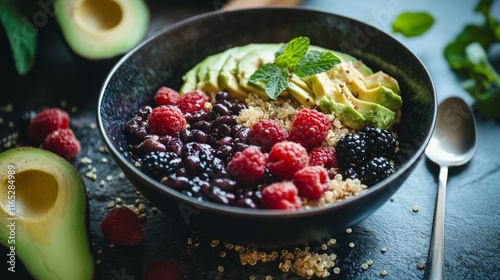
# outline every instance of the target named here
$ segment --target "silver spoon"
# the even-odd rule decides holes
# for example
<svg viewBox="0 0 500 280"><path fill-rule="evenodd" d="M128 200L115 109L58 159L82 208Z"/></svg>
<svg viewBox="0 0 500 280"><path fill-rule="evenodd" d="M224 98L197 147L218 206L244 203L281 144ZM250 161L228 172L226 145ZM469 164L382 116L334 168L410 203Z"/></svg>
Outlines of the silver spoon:
<svg viewBox="0 0 500 280"><path fill-rule="evenodd" d="M476 127L475 120L470 108L463 99L456 97L450 97L442 102L438 107L438 111L436 127L429 144L426 149L425 153L428 158L440 166L438 191L437 194L433 229L424 279L445 279L444 262L444 231L445 209L445 198L448 173L448 167L464 165L474 156L476 144Z"/></svg>

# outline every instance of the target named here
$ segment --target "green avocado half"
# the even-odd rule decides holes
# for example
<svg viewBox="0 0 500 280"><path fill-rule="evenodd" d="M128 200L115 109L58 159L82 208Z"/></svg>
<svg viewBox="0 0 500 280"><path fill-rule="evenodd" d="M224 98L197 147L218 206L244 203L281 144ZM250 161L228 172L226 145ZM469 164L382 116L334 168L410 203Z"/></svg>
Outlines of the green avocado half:
<svg viewBox="0 0 500 280"><path fill-rule="evenodd" d="M149 10L144 0L58 0L54 2L54 10L56 18L65 39L68 44L74 52L83 57L90 59L101 59L113 57L117 55L125 53L137 45L144 37L148 29L149 21Z"/></svg>
<svg viewBox="0 0 500 280"><path fill-rule="evenodd" d="M7 224L0 227L0 243L6 247L8 251L7 267L15 266L16 261L22 261L29 273L36 279L66 279L79 280L92 279L94 275L94 261L91 254L88 240L86 224L86 198L85 187L82 177L71 164L62 158L48 151L31 147L20 147L11 149L0 153L0 219Z"/></svg>

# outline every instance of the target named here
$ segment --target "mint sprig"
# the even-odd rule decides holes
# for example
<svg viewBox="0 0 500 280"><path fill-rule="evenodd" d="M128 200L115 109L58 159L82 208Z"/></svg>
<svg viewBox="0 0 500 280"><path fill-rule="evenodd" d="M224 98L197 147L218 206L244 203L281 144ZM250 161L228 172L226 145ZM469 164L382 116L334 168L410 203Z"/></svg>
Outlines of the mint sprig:
<svg viewBox="0 0 500 280"><path fill-rule="evenodd" d="M0 0L0 30L2 25L9 40L11 47L16 68L20 75L24 75L29 72L33 65L37 46L37 32L31 29L25 15L26 5L22 4L17 1Z"/></svg>
<svg viewBox="0 0 500 280"><path fill-rule="evenodd" d="M276 99L288 86L292 73L301 78L306 77L327 71L342 61L330 52L308 51L310 44L309 38L300 36L293 39L275 53L275 62L265 64L258 69L250 76L249 81L253 83L261 82L265 84L265 91L271 99Z"/></svg>

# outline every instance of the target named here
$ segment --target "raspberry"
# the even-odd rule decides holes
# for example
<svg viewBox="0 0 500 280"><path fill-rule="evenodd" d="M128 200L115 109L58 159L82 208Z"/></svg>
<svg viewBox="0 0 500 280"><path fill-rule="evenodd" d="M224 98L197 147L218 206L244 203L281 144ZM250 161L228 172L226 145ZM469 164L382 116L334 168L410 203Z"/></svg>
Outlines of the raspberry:
<svg viewBox="0 0 500 280"><path fill-rule="evenodd" d="M178 106L181 111L186 114L187 113L191 113L191 114L201 110L205 108L205 103L209 101L209 98L203 91L199 90L195 90L182 95L179 101Z"/></svg>
<svg viewBox="0 0 500 280"><path fill-rule="evenodd" d="M145 233L141 223L137 215L127 207L118 207L111 210L100 223L101 230L105 239L118 245L123 245L134 246L140 243L144 237Z"/></svg>
<svg viewBox="0 0 500 280"><path fill-rule="evenodd" d="M79 153L81 148L80 143L76 137L71 129L67 128L58 129L48 134L41 146L44 149L52 152L68 160L76 158Z"/></svg>
<svg viewBox="0 0 500 280"><path fill-rule="evenodd" d="M299 143L309 150L321 144L325 140L331 125L331 123L326 115L322 113L315 110L305 108L300 110L293 121L291 129L289 133L289 140Z"/></svg>
<svg viewBox="0 0 500 280"><path fill-rule="evenodd" d="M338 165L336 153L335 149L330 147L317 147L312 150L309 155L310 159L309 161L309 165L313 166L317 165L319 166L323 166L328 169L333 168L338 168Z"/></svg>
<svg viewBox="0 0 500 280"><path fill-rule="evenodd" d="M283 141L274 145L270 151L267 166L270 173L276 177L281 180L291 180L294 176L297 171L308 165L309 157L307 151L304 147L297 143L289 141Z"/></svg>
<svg viewBox="0 0 500 280"><path fill-rule="evenodd" d="M249 146L241 152L237 152L230 161L227 165L227 171L238 183L247 185L254 184L258 182L264 177L266 169L266 155L261 152L260 149L254 146Z"/></svg>
<svg viewBox="0 0 500 280"><path fill-rule="evenodd" d="M172 135L182 130L186 127L187 122L183 115L181 111L175 107L171 106L160 106L153 109L148 119L148 125L151 133L157 135L161 136L168 135Z"/></svg>
<svg viewBox="0 0 500 280"><path fill-rule="evenodd" d="M180 98L181 98L179 93L175 90L164 86L160 88L157 92L154 97L155 104L158 106L163 105L171 105L175 106L178 105Z"/></svg>
<svg viewBox="0 0 500 280"><path fill-rule="evenodd" d="M298 190L296 186L290 182L279 182L266 186L262 191L262 198L261 203L263 208L268 209L274 209L287 210L300 209L302 205L300 198L298 195Z"/></svg>
<svg viewBox="0 0 500 280"><path fill-rule="evenodd" d="M252 126L249 131L248 140L250 144L260 146L264 152L269 152L274 144L283 141L287 139L288 135L287 131L279 124L275 121L271 120L260 120Z"/></svg>
<svg viewBox="0 0 500 280"><path fill-rule="evenodd" d="M311 199L319 199L322 195L329 187L329 177L327 171L324 167L320 166L307 166L298 171L295 175L293 182L297 188L301 197L305 197Z"/></svg>
<svg viewBox="0 0 500 280"><path fill-rule="evenodd" d="M30 122L28 128L28 136L32 142L36 145L40 145L45 139L49 133L55 130L63 128L69 128L69 117L68 113L61 109L57 108L46 108L36 114L34 118Z"/></svg>
<svg viewBox="0 0 500 280"><path fill-rule="evenodd" d="M144 270L143 276L142 280L181 280L182 276L181 270L179 264L176 260L172 259L163 258L159 258L149 262L146 266Z"/></svg>

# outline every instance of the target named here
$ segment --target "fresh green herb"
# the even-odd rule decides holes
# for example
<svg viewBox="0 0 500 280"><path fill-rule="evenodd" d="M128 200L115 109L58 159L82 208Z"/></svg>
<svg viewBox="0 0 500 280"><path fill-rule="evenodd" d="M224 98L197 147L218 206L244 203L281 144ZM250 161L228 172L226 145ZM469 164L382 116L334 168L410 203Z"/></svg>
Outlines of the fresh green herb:
<svg viewBox="0 0 500 280"><path fill-rule="evenodd" d="M407 37L419 36L425 33L431 28L435 21L432 15L425 12L405 12L400 14L392 24L392 28L394 33L400 33Z"/></svg>
<svg viewBox="0 0 500 280"><path fill-rule="evenodd" d="M261 82L265 83L265 91L271 99L276 99L288 86L292 73L302 78L306 77L327 71L339 63L341 60L330 52L308 51L310 44L309 38L305 37L298 37L291 40L275 53L275 62L266 64L259 68L250 76L249 81L253 83Z"/></svg>
<svg viewBox="0 0 500 280"><path fill-rule="evenodd" d="M22 75L26 74L32 67L35 55L37 43L37 32L33 30L23 13L19 1L0 0L0 22L3 26L6 32L11 47L16 68L19 74Z"/></svg>
<svg viewBox="0 0 500 280"><path fill-rule="evenodd" d="M465 50L466 54L470 78L464 81L463 85L465 90L478 102L479 113L488 118L500 118L500 112L498 108L500 104L500 77L493 67L491 66L486 53L481 44L474 42L467 46Z"/></svg>
<svg viewBox="0 0 500 280"><path fill-rule="evenodd" d="M460 77L464 79L463 85L465 90L477 101L480 114L485 117L498 119L500 116L499 106L500 108L500 78L498 74L489 62L486 51L495 43L500 42L500 23L492 16L490 12L493 0L480 0L474 10L483 15L485 19L483 25L474 25L472 24L465 26L461 33L451 42L446 47L444 51L444 55L449 65L455 72Z"/></svg>

